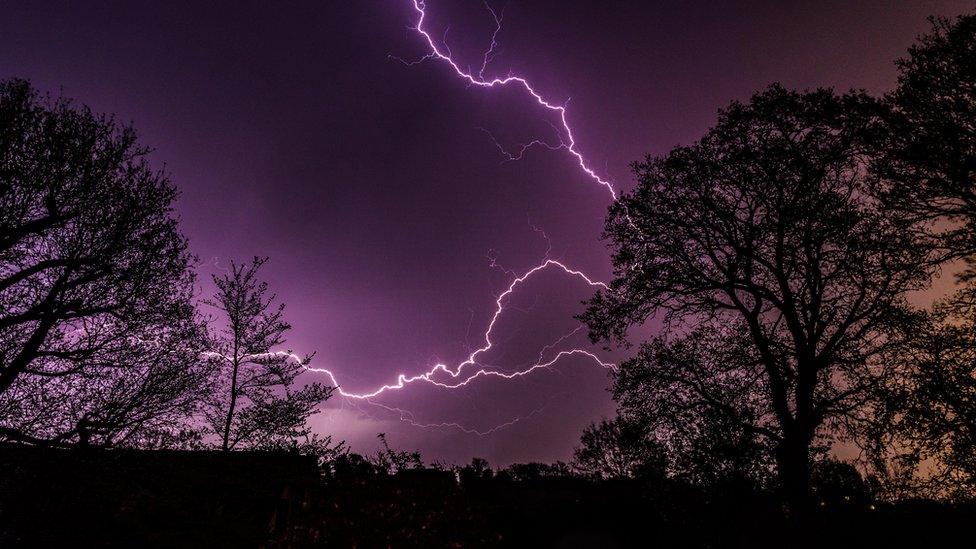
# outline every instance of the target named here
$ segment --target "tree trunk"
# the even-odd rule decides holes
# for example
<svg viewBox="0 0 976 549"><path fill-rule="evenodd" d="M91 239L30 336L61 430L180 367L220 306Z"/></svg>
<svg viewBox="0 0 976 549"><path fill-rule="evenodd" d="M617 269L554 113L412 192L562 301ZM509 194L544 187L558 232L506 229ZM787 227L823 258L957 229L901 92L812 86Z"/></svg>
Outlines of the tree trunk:
<svg viewBox="0 0 976 549"><path fill-rule="evenodd" d="M814 507L811 489L810 440L801 434L795 433L789 433L784 438L777 450L777 458L778 472L788 513L791 518L801 522L812 512Z"/></svg>
<svg viewBox="0 0 976 549"><path fill-rule="evenodd" d="M239 361L235 358L233 365L230 401L223 434L222 451L229 451L229 440L233 417L235 410L238 393L237 386L239 366Z"/></svg>

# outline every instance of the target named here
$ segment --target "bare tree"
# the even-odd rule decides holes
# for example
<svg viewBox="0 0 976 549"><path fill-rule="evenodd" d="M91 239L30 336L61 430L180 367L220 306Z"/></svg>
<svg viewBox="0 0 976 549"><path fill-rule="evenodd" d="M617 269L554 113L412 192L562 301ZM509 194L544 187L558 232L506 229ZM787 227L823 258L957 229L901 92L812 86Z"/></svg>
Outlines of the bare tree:
<svg viewBox="0 0 976 549"><path fill-rule="evenodd" d="M189 268L190 255L171 208L178 193L164 174L153 169L147 159L148 149L138 144L134 129L66 100L41 97L25 80L0 81L0 399L13 416L3 417L3 437L24 440L49 437L62 441L81 437L82 426L63 429L67 407L92 404L83 401L99 384L128 375L152 361L168 361L166 354L136 352L137 342L192 321L192 272ZM28 400L37 406L32 410L22 409Z"/></svg>
<svg viewBox="0 0 976 549"><path fill-rule="evenodd" d="M208 411L208 419L213 429L221 438L221 448L226 451L240 447L258 448L275 447L311 436L305 420L317 411L320 404L331 396L334 389L314 382L296 391L293 386L296 379L310 362L312 356L298 357L289 351L277 351L285 342L284 334L292 327L283 319L284 304L274 305L275 295L269 293L267 283L258 279L258 272L268 259L255 257L249 265L232 263L227 274L212 277L217 289L215 297L207 302L221 312L227 325L215 342L212 355L221 359L223 366L216 399Z"/></svg>
<svg viewBox="0 0 976 549"><path fill-rule="evenodd" d="M628 328L661 311L669 326L727 318L743 324L763 378L765 400L778 429L765 434L774 440L777 470L789 507L801 513L810 506L811 447L825 432L851 425L865 406L882 371L874 358L890 344L897 329L914 318L904 296L927 286L940 258L933 251L927 228L883 209L872 197L875 182L868 169L873 158L883 106L860 93L840 96L826 90L798 94L773 85L746 104L734 103L720 113L718 123L698 143L634 165L639 186L612 206L605 230L612 247L615 277L609 290L596 295L583 316L594 338L625 342ZM714 370L703 370L702 377L718 375Z"/></svg>

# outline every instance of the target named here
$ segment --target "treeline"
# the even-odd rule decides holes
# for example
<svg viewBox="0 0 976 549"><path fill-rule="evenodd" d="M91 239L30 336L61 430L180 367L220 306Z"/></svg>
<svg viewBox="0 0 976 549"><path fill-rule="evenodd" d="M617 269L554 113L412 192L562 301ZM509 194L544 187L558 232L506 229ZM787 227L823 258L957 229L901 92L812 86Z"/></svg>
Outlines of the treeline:
<svg viewBox="0 0 976 549"><path fill-rule="evenodd" d="M780 495L742 476L724 475L710 479L668 473L662 463L623 475L606 476L579 456L570 463L520 463L494 469L482 458L464 465L425 463L420 453L392 449L381 434L380 450L367 456L344 452L322 463L322 489L313 492L277 542L286 547L309 545L342 546L579 547L583 546L638 547L649 544L662 547L897 547L940 546L964 534L976 511L972 501L959 504L916 500L878 501L875 489L852 465L833 460L819 460L812 471L812 492L818 503L817 511L806 517L802 537L797 536L796 522L783 513Z"/></svg>
<svg viewBox="0 0 976 549"><path fill-rule="evenodd" d="M475 457L467 465L425 460L419 450L407 451L391 447L384 433L377 434L380 444L379 450L369 454L354 453L342 444L333 447L331 452L319 456L318 462L327 485L338 480L387 478L425 474L432 478L449 478L453 484L466 485L487 483L530 483L544 481L580 481L594 484L637 481L637 486L649 486L659 491L670 485L673 490L704 497L732 499L770 494L768 487L756 482L756 477L748 473L753 464L747 464L748 455L710 454L699 463L692 463L689 458L682 462L686 468L679 471L674 464L669 464L665 453L645 436L635 432L598 441L592 439L594 433L602 435L609 431L616 431L625 425L621 420L604 420L586 430L572 460L568 462L521 462L495 468L485 459ZM811 492L823 506L856 506L865 511L881 501L884 495L875 479L864 477L854 465L825 456L814 463L811 476ZM617 462L609 469L608 462L626 452L632 452L618 461L630 469L619 468ZM636 449L639 442L645 448Z"/></svg>

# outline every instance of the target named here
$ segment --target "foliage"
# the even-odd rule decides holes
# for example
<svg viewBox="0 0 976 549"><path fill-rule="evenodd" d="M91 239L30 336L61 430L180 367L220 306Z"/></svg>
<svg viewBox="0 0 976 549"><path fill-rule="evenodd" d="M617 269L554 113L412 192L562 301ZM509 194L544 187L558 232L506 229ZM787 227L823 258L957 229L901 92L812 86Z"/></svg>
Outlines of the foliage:
<svg viewBox="0 0 976 549"><path fill-rule="evenodd" d="M938 304L926 320L886 358L903 366L899 375L889 377L883 387L886 398L876 411L881 424L871 432L870 454L889 494L897 497L912 494L970 497L976 489L976 437L971 430L976 420L973 348L976 323L976 272L973 268L973 255L976 250L976 38L976 15L965 15L955 19L929 18L931 27L898 63L898 86L887 98L892 107L886 149L872 168L887 180L881 196L889 210L913 218L934 221L946 256L965 259L967 266L958 276L964 287Z"/></svg>
<svg viewBox="0 0 976 549"><path fill-rule="evenodd" d="M531 482L544 479L565 478L572 476L572 471L569 465L559 460L554 463L541 463L537 462L523 463L515 463L504 469L498 471L495 477L501 480L517 482Z"/></svg>
<svg viewBox="0 0 976 549"><path fill-rule="evenodd" d="M741 326L731 323L726 327L704 324L683 337L670 340L660 337L643 344L635 357L623 363L614 377L613 394L619 405L621 416L644 427L665 449L669 474L705 486L733 478L748 479L760 485L768 482L775 446L782 436L767 397L768 388L761 361L751 349L748 337Z"/></svg>
<svg viewBox="0 0 976 549"><path fill-rule="evenodd" d="M71 376L26 378L17 382L0 400L0 412L9 424L18 425L20 431L49 444L69 444L147 448L198 447L202 435L194 421L207 397L213 373L212 365L199 359L205 340L202 326L193 320L181 326L161 327L152 340L134 341L115 349L109 362Z"/></svg>
<svg viewBox="0 0 976 549"><path fill-rule="evenodd" d="M815 462L812 471L812 481L814 496L824 507L848 506L864 508L869 506L874 499L873 487L861 474L855 466L849 463L826 457Z"/></svg>
<svg viewBox="0 0 976 549"><path fill-rule="evenodd" d="M476 457L472 459L468 465L460 466L454 468L455 471L461 484L468 484L473 482L488 481L494 477L494 473L486 459Z"/></svg>
<svg viewBox="0 0 976 549"><path fill-rule="evenodd" d="M976 317L971 308L959 306L958 300L946 299L937 306L925 328L919 330L890 357L904 365L900 376L890 378L885 386L886 399L876 412L884 418L877 423L884 427L873 433L871 454L884 478L887 490L897 497L907 494L969 498L976 494L976 433L972 430L976 422Z"/></svg>

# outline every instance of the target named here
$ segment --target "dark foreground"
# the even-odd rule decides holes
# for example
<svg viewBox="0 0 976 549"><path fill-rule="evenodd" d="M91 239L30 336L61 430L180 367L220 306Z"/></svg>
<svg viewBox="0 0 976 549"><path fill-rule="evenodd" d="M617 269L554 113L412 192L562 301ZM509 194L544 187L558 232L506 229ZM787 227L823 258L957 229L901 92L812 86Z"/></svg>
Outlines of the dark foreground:
<svg viewBox="0 0 976 549"><path fill-rule="evenodd" d="M47 450L7 446L0 449L0 547L104 546L113 547L592 547L603 549L619 547L924 547L958 546L960 540L970 540L976 512L972 505L947 505L923 500L892 505L872 503L855 494L834 493L801 535L783 519L772 497L732 486L706 492L673 482L592 482L568 477L460 475L447 471L413 470L389 476L364 463L348 463L324 476L313 459L282 453L250 453Z"/></svg>

